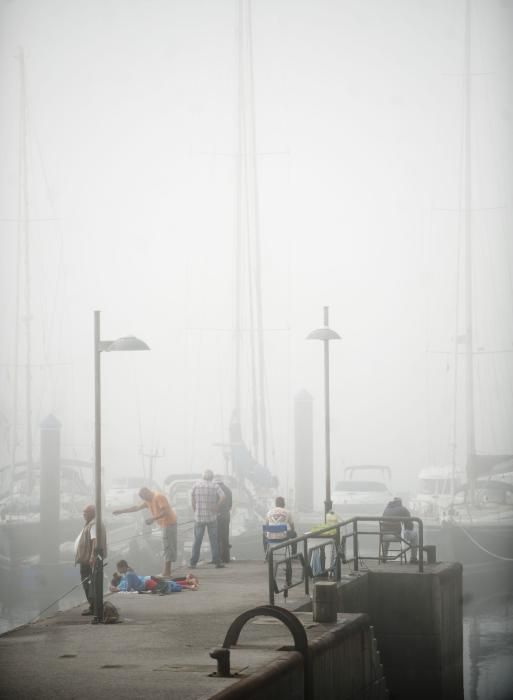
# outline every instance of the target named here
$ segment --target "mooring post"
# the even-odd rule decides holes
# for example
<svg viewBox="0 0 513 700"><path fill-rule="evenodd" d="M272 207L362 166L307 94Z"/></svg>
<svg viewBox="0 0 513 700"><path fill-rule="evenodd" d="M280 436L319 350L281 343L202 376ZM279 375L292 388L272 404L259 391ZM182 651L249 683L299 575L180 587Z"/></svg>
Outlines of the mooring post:
<svg viewBox="0 0 513 700"><path fill-rule="evenodd" d="M313 618L314 622L329 623L337 622L338 602L338 590L336 582L328 581L319 581L314 584L313 599Z"/></svg>

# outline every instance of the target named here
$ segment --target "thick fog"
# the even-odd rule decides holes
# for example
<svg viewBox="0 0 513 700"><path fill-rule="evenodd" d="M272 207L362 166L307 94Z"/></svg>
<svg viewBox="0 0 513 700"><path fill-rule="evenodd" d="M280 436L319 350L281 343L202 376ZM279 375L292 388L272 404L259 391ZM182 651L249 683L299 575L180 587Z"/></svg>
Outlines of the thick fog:
<svg viewBox="0 0 513 700"><path fill-rule="evenodd" d="M234 311L237 208L240 203L238 116L254 114L259 223L261 241L262 297L271 466L286 496L292 495L294 462L293 400L305 388L314 398L316 505L321 511L324 492L323 346L305 336L323 323L323 306L330 306L330 325L343 339L330 343L333 474L352 464L381 463L391 466L396 490L413 489L421 467L450 463L456 386L458 462L464 464L463 371L461 355L455 382L454 338L464 333L462 250L463 238L465 7L463 0L263 1L252 2L254 112L239 99L239 3L235 0L43 0L2 0L0 7L0 293L2 297L0 359L1 465L9 464L15 439L17 460L25 459L27 418L25 388L27 301L29 297L34 454L37 459L39 421L52 412L62 423L62 455L94 458L93 310L102 310L102 340L133 334L147 342L152 352L102 354L103 459L106 477L148 473L148 453L159 450L154 472L159 481L172 472L196 472L208 466L224 471L223 449L234 404ZM472 3L471 48L473 299L474 345L481 350L475 370L477 452L513 452L513 241L512 220L513 148L513 3L508 0L476 0ZM242 430L250 445L248 333L243 347ZM18 401L14 400L16 338L18 343Z"/></svg>

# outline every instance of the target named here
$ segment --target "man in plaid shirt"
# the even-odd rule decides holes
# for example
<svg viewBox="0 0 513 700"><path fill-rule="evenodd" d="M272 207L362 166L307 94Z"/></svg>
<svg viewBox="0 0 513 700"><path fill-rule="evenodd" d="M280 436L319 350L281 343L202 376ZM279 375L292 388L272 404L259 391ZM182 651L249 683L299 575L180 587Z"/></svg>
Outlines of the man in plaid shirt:
<svg viewBox="0 0 513 700"><path fill-rule="evenodd" d="M217 568L224 568L224 564L220 561L217 532L217 517L219 506L225 499L225 494L217 483L213 482L213 471L207 468L202 477L194 486L191 493L191 503L195 514L194 539L190 564L191 568L195 568L199 559L205 528L207 527L213 562Z"/></svg>

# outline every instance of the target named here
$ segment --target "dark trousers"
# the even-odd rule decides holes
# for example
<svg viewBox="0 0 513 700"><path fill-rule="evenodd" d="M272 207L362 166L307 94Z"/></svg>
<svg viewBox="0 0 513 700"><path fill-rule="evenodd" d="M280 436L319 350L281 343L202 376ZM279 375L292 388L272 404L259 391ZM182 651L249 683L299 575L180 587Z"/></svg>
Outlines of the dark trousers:
<svg viewBox="0 0 513 700"><path fill-rule="evenodd" d="M94 588L92 578L92 569L89 564L80 564L80 576L82 583L85 595L89 604L90 608L93 609L94 605Z"/></svg>
<svg viewBox="0 0 513 700"><path fill-rule="evenodd" d="M217 516L217 531L218 539L219 557L221 562L228 563L230 562L229 525L230 527L230 514L228 513Z"/></svg>

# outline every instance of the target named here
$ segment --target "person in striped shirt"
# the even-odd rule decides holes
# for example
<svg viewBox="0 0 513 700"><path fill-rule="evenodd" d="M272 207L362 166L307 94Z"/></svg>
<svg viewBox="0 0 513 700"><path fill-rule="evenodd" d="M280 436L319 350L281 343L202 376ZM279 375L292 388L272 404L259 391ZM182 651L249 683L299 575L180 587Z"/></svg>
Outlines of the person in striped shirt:
<svg viewBox="0 0 513 700"><path fill-rule="evenodd" d="M208 469L203 473L203 478L195 483L191 493L191 502L195 517L194 534L194 540L190 563L191 568L195 568L198 562L205 529L207 529L209 538L213 562L217 568L224 568L224 564L220 560L218 543L217 526L217 516L219 508L225 499L225 495L219 484L213 482L213 471Z"/></svg>

